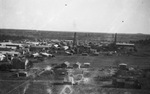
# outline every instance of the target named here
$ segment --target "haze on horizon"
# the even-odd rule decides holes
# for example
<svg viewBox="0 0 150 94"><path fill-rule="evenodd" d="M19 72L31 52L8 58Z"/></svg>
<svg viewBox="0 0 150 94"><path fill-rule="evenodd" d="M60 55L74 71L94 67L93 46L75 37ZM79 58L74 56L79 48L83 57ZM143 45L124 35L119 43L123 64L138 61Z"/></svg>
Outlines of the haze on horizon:
<svg viewBox="0 0 150 94"><path fill-rule="evenodd" d="M137 33L150 34L150 0L0 0L0 28L3 29L25 29L38 30L59 31L77 31L90 32L121 33Z"/></svg>

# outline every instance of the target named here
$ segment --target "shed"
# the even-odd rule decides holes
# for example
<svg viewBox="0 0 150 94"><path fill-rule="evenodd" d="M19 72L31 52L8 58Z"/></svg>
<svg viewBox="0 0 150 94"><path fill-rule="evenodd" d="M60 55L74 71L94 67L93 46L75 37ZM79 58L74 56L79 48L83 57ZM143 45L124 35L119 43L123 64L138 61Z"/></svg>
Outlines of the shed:
<svg viewBox="0 0 150 94"><path fill-rule="evenodd" d="M31 67L32 67L33 64L27 59L21 59L16 57L12 59L12 69L27 69Z"/></svg>

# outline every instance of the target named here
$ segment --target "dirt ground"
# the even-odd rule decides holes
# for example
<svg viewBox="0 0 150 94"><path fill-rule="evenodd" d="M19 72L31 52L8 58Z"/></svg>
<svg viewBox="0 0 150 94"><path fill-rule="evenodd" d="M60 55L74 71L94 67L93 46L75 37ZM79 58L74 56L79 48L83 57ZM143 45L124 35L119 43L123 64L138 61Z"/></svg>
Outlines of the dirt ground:
<svg viewBox="0 0 150 94"><path fill-rule="evenodd" d="M129 56L115 56L117 55L111 56L102 56L104 55L96 56L79 56L75 55L73 56L57 56L57 57L45 60L44 63L35 63L35 66L33 67L44 67L51 64L55 63L59 64L64 62L67 61L72 64L77 62L84 63L88 62L91 63L91 67L96 68L110 66L115 66L113 67L117 66L117 64L121 63L125 63L129 65L127 66L130 66L131 68L131 66L143 68L150 68L150 57L146 57L132 56L133 55Z"/></svg>
<svg viewBox="0 0 150 94"><path fill-rule="evenodd" d="M14 78L13 80L9 79L11 81L3 81L6 80L2 76L6 76L4 77L7 78L7 75L3 75L5 74L2 72L0 72L1 75L0 86L0 94L150 94L150 91L147 89L132 89L110 88L102 87L101 84L103 83L98 83L96 84L92 82L90 83L75 85L53 85L52 83L54 80L53 76L50 75L50 73L45 73L45 72L38 77L33 78L33 77L30 79L24 79L18 80L17 78L17 82ZM88 62L91 63L91 68L97 69L102 68L106 68L111 66L116 67L118 63L124 63L128 64L129 67L146 68L150 68L150 57L146 57L132 56L115 56L117 55L109 56L105 56L101 55L97 56L80 56L74 55L72 56L57 56L53 58L47 59L45 61L38 63L34 63L33 69L43 69L47 67L48 66L52 66L50 65L55 63L59 64L62 63L66 61L70 62L72 64L77 62L84 63ZM10 73L6 73L6 74L10 75ZM68 92L69 93L64 93L64 92ZM93 74L95 74L94 71ZM69 91L64 91L67 90Z"/></svg>

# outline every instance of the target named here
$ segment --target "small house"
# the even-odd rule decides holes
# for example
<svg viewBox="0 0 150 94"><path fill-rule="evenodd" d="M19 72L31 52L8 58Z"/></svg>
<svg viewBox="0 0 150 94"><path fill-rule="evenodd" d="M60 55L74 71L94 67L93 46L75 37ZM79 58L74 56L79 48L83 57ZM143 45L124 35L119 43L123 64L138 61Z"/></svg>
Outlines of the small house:
<svg viewBox="0 0 150 94"><path fill-rule="evenodd" d="M11 62L12 66L12 69L27 69L31 67L32 67L32 62L31 62L27 59L21 59L16 57L14 58L13 58Z"/></svg>

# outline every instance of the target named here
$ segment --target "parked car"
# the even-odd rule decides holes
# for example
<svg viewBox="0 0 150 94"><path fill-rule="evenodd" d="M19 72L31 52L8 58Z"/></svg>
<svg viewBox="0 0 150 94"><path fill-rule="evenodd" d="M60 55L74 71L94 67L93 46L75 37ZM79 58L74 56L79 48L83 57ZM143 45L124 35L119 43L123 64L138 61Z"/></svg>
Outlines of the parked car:
<svg viewBox="0 0 150 94"><path fill-rule="evenodd" d="M65 51L65 54L68 55L72 55L74 54L68 51Z"/></svg>
<svg viewBox="0 0 150 94"><path fill-rule="evenodd" d="M52 54L50 54L45 52L41 52L40 55L48 57L56 57Z"/></svg>
<svg viewBox="0 0 150 94"><path fill-rule="evenodd" d="M25 71L21 71L16 73L12 75L11 76L11 77L16 78L22 78L29 77L29 74Z"/></svg>

